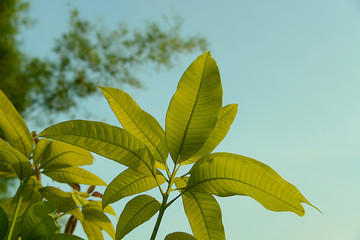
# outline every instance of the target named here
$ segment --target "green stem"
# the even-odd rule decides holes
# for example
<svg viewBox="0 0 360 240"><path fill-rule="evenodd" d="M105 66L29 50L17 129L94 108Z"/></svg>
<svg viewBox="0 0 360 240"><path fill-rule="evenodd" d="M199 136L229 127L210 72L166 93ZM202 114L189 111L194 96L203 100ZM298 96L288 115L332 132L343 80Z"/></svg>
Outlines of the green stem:
<svg viewBox="0 0 360 240"><path fill-rule="evenodd" d="M7 237L7 240L11 240L11 239L14 229L19 212L24 195L23 196L24 190L29 179L25 179L24 182L22 179L19 188L19 196L15 210L14 214L13 215L9 230Z"/></svg>
<svg viewBox="0 0 360 240"><path fill-rule="evenodd" d="M157 234L158 230L160 226L161 221L167 206L166 207L167 203L168 196L166 193L163 197L163 199L162 203L160 207L159 214L154 228L151 236L150 240L155 240L155 238Z"/></svg>

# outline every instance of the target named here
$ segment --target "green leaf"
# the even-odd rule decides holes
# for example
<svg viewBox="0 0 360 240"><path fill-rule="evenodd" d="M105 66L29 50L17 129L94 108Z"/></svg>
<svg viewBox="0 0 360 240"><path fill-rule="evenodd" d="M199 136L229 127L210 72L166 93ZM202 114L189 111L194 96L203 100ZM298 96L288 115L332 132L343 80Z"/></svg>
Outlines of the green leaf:
<svg viewBox="0 0 360 240"><path fill-rule="evenodd" d="M0 178L13 178L17 177L17 175L14 169L10 164L6 162L1 162L0 160Z"/></svg>
<svg viewBox="0 0 360 240"><path fill-rule="evenodd" d="M59 211L72 214L81 221L83 221L84 217L82 213L78 208L75 202L72 198L71 193L64 192L61 190L55 187L47 186L49 187L44 187L40 189L39 190L43 197L55 204L56 207Z"/></svg>
<svg viewBox="0 0 360 240"><path fill-rule="evenodd" d="M89 203L84 206L83 205L82 211L84 215L85 220L94 224L103 229L114 239L115 237L115 230L111 222L107 216L106 216L102 210L102 208L100 202L98 202L90 201Z"/></svg>
<svg viewBox="0 0 360 240"><path fill-rule="evenodd" d="M211 57L209 51L198 57L189 67L185 72L180 80L176 91L170 102L166 118L166 137L170 153L172 158L175 163L180 163L191 157L200 150L214 129L222 107L222 87L218 68L214 59Z"/></svg>
<svg viewBox="0 0 360 240"><path fill-rule="evenodd" d="M226 239L225 236L224 227L222 223L222 216L220 207L218 203L214 197L210 193L192 192L184 192L182 196L183 203L185 211L189 221L192 231L197 240L201 240L220 239Z"/></svg>
<svg viewBox="0 0 360 240"><path fill-rule="evenodd" d="M0 240L3 240L5 237L6 236L9 224L7 215L2 207L0 207Z"/></svg>
<svg viewBox="0 0 360 240"><path fill-rule="evenodd" d="M33 140L30 133L28 128L23 120L12 104L8 99L4 93L0 89L0 128L4 134L6 139L10 144L12 146L28 158L33 150Z"/></svg>
<svg viewBox="0 0 360 240"><path fill-rule="evenodd" d="M51 141L47 139L42 139L36 146L34 153L34 163L39 163L41 164L40 168L47 169L52 169L72 167L78 166L89 165L93 164L93 157L90 152L78 147L69 144L54 140L55 141Z"/></svg>
<svg viewBox="0 0 360 240"><path fill-rule="evenodd" d="M168 234L165 238L164 240L198 240L195 237L187 233L183 232L173 232L175 233Z"/></svg>
<svg viewBox="0 0 360 240"><path fill-rule="evenodd" d="M155 169L154 160L148 148L137 138L123 129L114 126L99 122L79 120L72 120L54 125L42 131L39 136L46 137L54 139L78 146L120 163L144 174L151 175L155 173Z"/></svg>
<svg viewBox="0 0 360 240"><path fill-rule="evenodd" d="M42 173L48 176L54 180L58 182L65 183L76 183L89 185L93 185L106 186L106 184L102 179L90 172L81 168L77 167L69 167L71 168L51 169L45 169Z"/></svg>
<svg viewBox="0 0 360 240"><path fill-rule="evenodd" d="M120 216L116 229L116 240L121 239L130 232L137 227L150 219L154 215L159 211L161 205L157 200L150 196L146 195L139 195L134 198L127 203L125 207Z"/></svg>
<svg viewBox="0 0 360 240"><path fill-rule="evenodd" d="M55 212L56 209L54 205L48 202L39 202L29 207L28 211L27 211L23 220L22 230L21 235L22 239L27 240L38 239L42 237L46 237L49 236L55 232L60 228L56 223L54 219L51 215Z"/></svg>
<svg viewBox="0 0 360 240"><path fill-rule="evenodd" d="M9 164L13 168L16 173L16 174L20 179L24 179L30 176L31 172L31 164L29 160L24 155L14 148L12 147L6 142L0 138L0 162L6 164L4 165Z"/></svg>
<svg viewBox="0 0 360 240"><path fill-rule="evenodd" d="M81 222L83 227L84 231L86 234L88 238L88 240L104 240L103 235L100 227L96 225L97 224L85 220Z"/></svg>
<svg viewBox="0 0 360 240"><path fill-rule="evenodd" d="M224 107L223 108L214 130L209 137L203 146L194 156L182 163L182 165L190 164L195 162L201 158L202 157L211 153L222 140L223 140L230 128L230 127L234 120L237 112L238 105L236 104L231 104Z"/></svg>
<svg viewBox="0 0 360 240"><path fill-rule="evenodd" d="M84 206L88 204L89 202L86 198L82 197L79 193L78 195L78 192L72 192L71 195L73 199L77 206Z"/></svg>
<svg viewBox="0 0 360 240"><path fill-rule="evenodd" d="M55 234L54 234L45 238L41 238L40 240L84 240L84 239L74 235L65 233L57 233Z"/></svg>
<svg viewBox="0 0 360 240"><path fill-rule="evenodd" d="M158 168L165 169L166 159L167 161L168 151L165 136L164 130L153 116L142 110L132 98L126 93L119 89L106 87L99 87L108 101L109 104L119 121L123 125L124 129L128 131L145 143L150 150L156 162Z"/></svg>
<svg viewBox="0 0 360 240"><path fill-rule="evenodd" d="M152 176L145 175L131 169L127 169L118 175L107 187L104 193L102 201L104 207L111 203L115 202L125 197L129 196L149 190L157 186L157 181L160 185L166 181L164 177L160 174L157 175L157 180Z"/></svg>
<svg viewBox="0 0 360 240"><path fill-rule="evenodd" d="M287 182L278 174L268 166L260 162L250 158L238 155L227 153L215 153L202 158L194 165L190 172L191 176L188 183L187 189L191 191L207 192L222 197L236 195L246 195L252 197L260 203L266 208L273 211L291 211L302 217L305 213L304 209L300 203L305 203L310 204L295 186Z"/></svg>
<svg viewBox="0 0 360 240"><path fill-rule="evenodd" d="M28 181L25 187L23 194L23 198L18 216L20 218L26 210L27 208L33 204L42 200L43 198L38 190L42 187L40 183L35 179L32 176ZM0 202L0 206L4 209L8 216L9 220L11 220L17 204L19 197L19 193L20 189L19 188L14 197Z"/></svg>

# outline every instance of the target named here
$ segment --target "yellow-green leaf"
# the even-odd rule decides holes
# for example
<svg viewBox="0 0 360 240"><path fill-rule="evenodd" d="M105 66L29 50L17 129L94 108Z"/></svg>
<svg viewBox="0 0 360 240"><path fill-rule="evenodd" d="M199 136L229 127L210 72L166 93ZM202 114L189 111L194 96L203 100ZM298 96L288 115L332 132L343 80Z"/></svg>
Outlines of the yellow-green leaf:
<svg viewBox="0 0 360 240"><path fill-rule="evenodd" d="M150 150L159 168L165 169L164 164L165 166L168 154L164 130L153 116L142 110L134 100L126 93L119 89L106 87L99 87L108 101L109 104L124 129L128 131L145 143Z"/></svg>
<svg viewBox="0 0 360 240"><path fill-rule="evenodd" d="M175 233L168 234L165 238L164 240L198 240L195 237L187 233L183 232L173 232Z"/></svg>
<svg viewBox="0 0 360 240"><path fill-rule="evenodd" d="M15 108L2 91L0 89L0 128L4 134L6 139L10 144L12 146L28 158L33 150L33 140L30 133L28 128L18 112L17 112Z"/></svg>
<svg viewBox="0 0 360 240"><path fill-rule="evenodd" d="M146 145L133 135L125 130L114 126L99 122L80 120L73 120L54 125L42 131L38 136L51 138L81 147L122 164L142 173L149 175L155 175L155 167L154 160L149 150Z"/></svg>
<svg viewBox="0 0 360 240"><path fill-rule="evenodd" d="M81 222L83 227L84 231L86 234L88 238L86 239L91 240L104 240L103 235L100 227L90 221L85 220Z"/></svg>
<svg viewBox="0 0 360 240"><path fill-rule="evenodd" d="M214 129L222 107L222 89L219 71L215 61L211 56L209 52L207 52L198 57L189 67L184 73L179 82L176 92L172 98L167 112L166 121L166 137L170 153L172 158L175 163L180 163L191 157L200 150Z"/></svg>
<svg viewBox="0 0 360 240"><path fill-rule="evenodd" d="M39 190L43 197L54 204L58 210L66 213L70 213L72 214L81 221L83 221L84 217L82 213L77 206L75 202L71 196L71 193L64 192L61 190L55 187L47 186L49 187L44 187L40 189Z"/></svg>
<svg viewBox="0 0 360 240"><path fill-rule="evenodd" d="M5 165L8 164L13 168L16 173L16 174L20 179L24 179L30 176L31 172L31 164L29 160L24 155L14 148L12 147L6 142L0 138L0 162L4 163Z"/></svg>
<svg viewBox="0 0 360 240"><path fill-rule="evenodd" d="M100 204L96 202L90 201L89 202L89 203L83 206L82 211L84 215L85 220L94 224L102 229L104 229L114 240L115 236L115 230L110 220L109 219L103 212Z"/></svg>
<svg viewBox="0 0 360 240"><path fill-rule="evenodd" d="M90 152L84 149L62 142L54 140L55 141L51 141L47 139L42 139L36 146L34 153L34 163L41 163L40 168L47 169L52 169L72 167L78 166L89 165L93 164L93 157Z"/></svg>
<svg viewBox="0 0 360 240"><path fill-rule="evenodd" d="M191 227L193 233L197 240L208 240L215 239L219 240L226 239L225 236L224 227L222 223L222 216L220 207L216 200L210 193L194 192L184 192L182 196L183 206Z"/></svg>
<svg viewBox="0 0 360 240"><path fill-rule="evenodd" d="M106 183L100 178L94 174L88 171L78 167L68 167L70 168L50 169L45 169L42 173L48 176L54 180L58 182L65 183L76 183L90 185L95 185L106 186Z"/></svg>
<svg viewBox="0 0 360 240"><path fill-rule="evenodd" d="M88 204L89 202L89 200L88 200L76 192L72 192L71 195L73 199L77 206L84 206Z"/></svg>
<svg viewBox="0 0 360 240"><path fill-rule="evenodd" d="M148 220L159 211L161 204L157 200L150 196L146 195L139 195L134 198L127 203L125 207L120 216L116 229L116 240L122 239L126 235L134 229Z"/></svg>
<svg viewBox="0 0 360 240"><path fill-rule="evenodd" d="M48 202L39 202L30 206L24 217L22 226L21 239L28 240L35 240L52 235L55 232L60 228L56 223L54 219L51 215L55 212L56 209L54 205Z"/></svg>
<svg viewBox="0 0 360 240"><path fill-rule="evenodd" d="M206 155L211 153L222 140L223 140L230 128L230 127L234 120L237 112L237 109L238 105L236 104L230 104L222 108L221 113L214 130L209 137L203 146L195 155L184 162L181 164L184 165L194 163L202 157Z"/></svg>
<svg viewBox="0 0 360 240"><path fill-rule="evenodd" d="M260 203L266 208L273 211L291 211L301 216L305 214L304 209L300 203L306 203L311 205L300 192L296 187L286 181L270 167L260 162L250 158L234 154L226 153L215 153L202 158L194 165L190 172L191 176L188 183L187 189L191 191L207 192L219 196L246 195L252 197Z"/></svg>
<svg viewBox="0 0 360 240"><path fill-rule="evenodd" d="M118 175L107 187L104 193L102 201L104 207L111 203L115 202L125 197L129 196L149 190L157 186L157 183L162 184L167 180L162 176L160 172L157 172L157 182L153 176L145 175L131 169L127 169Z"/></svg>
<svg viewBox="0 0 360 240"><path fill-rule="evenodd" d="M13 178L17 177L17 175L14 169L8 162L4 162L0 161L0 178Z"/></svg>

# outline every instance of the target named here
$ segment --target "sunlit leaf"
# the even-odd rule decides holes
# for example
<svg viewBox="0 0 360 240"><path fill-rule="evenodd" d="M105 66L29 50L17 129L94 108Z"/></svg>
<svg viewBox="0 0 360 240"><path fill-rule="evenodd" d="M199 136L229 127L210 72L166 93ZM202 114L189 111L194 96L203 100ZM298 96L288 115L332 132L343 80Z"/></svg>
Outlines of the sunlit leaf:
<svg viewBox="0 0 360 240"><path fill-rule="evenodd" d="M90 202L87 199L81 196L76 192L72 192L71 195L73 199L77 206L83 206L88 204Z"/></svg>
<svg viewBox="0 0 360 240"><path fill-rule="evenodd" d="M171 233L166 236L164 240L198 240L195 237L187 233L183 232L173 232L175 233Z"/></svg>
<svg viewBox="0 0 360 240"><path fill-rule="evenodd" d="M0 89L0 128L5 136L5 138L10 144L12 146L28 158L33 150L33 140L30 133L28 128L18 112L17 112L15 108L2 91Z"/></svg>
<svg viewBox="0 0 360 240"><path fill-rule="evenodd" d="M211 153L222 140L223 140L230 128L230 127L234 120L237 112L237 104L231 104L226 106L222 108L222 110L219 118L214 130L209 137L203 146L194 156L182 163L182 165L190 164L195 162L204 156Z"/></svg>
<svg viewBox="0 0 360 240"><path fill-rule="evenodd" d="M103 235L100 227L96 225L96 224L86 220L85 220L81 222L84 230L87 236L87 239L90 240L104 240Z"/></svg>
<svg viewBox="0 0 360 240"><path fill-rule="evenodd" d="M98 203L93 201L89 201L89 203L84 206L83 205L82 211L84 215L84 217L86 221L96 225L102 229L104 229L114 240L115 236L115 230L111 222L107 216L103 213L101 205Z"/></svg>
<svg viewBox="0 0 360 240"><path fill-rule="evenodd" d="M164 164L166 164L168 153L165 136L164 130L153 116L142 110L132 98L126 93L119 89L106 87L99 87L108 101L110 106L121 124L124 128L138 138L147 145L155 159L158 168L165 169Z"/></svg>
<svg viewBox="0 0 360 240"><path fill-rule="evenodd" d="M104 194L102 201L104 207L111 203L115 202L125 197L129 196L149 190L157 186L157 183L161 184L166 181L164 177L160 174L157 175L157 182L153 176L145 175L131 169L127 169L118 175L107 187Z"/></svg>
<svg viewBox="0 0 360 240"><path fill-rule="evenodd" d="M78 167L69 167L71 168L51 169L45 169L42 173L48 176L54 180L58 182L65 183L76 183L90 185L95 185L106 186L106 183L100 178L94 174L88 171Z"/></svg>
<svg viewBox="0 0 360 240"><path fill-rule="evenodd" d="M184 161L191 157L200 150L212 132L215 126L222 108L222 89L219 72L215 60L211 57L209 51L198 57L189 67L180 79L177 89L170 103L166 118L166 137L170 153L172 158L175 163L179 163Z"/></svg>
<svg viewBox="0 0 360 240"><path fill-rule="evenodd" d="M55 232L60 228L56 223L54 219L51 215L55 212L56 209L54 205L48 202L39 202L29 207L27 211L23 220L22 230L21 234L21 238L25 240L39 239L40 238L49 236Z"/></svg>
<svg viewBox="0 0 360 240"><path fill-rule="evenodd" d="M55 141L51 141L47 139L42 139L36 146L34 153L34 163L41 163L40 168L47 169L54 169L79 166L88 165L93 164L93 157L90 152L78 147L62 142L54 140Z"/></svg>
<svg viewBox="0 0 360 240"><path fill-rule="evenodd" d="M47 186L49 187L44 187L38 190L40 191L40 192L46 199L54 204L58 210L66 213L70 213L74 215L75 217L81 221L83 221L84 217L82 213L78 208L75 202L72 198L70 193L63 192L63 191L55 187Z"/></svg>
<svg viewBox="0 0 360 240"><path fill-rule="evenodd" d="M278 174L268 166L260 162L250 158L238 155L227 153L215 153L201 159L193 166L187 188L191 191L196 191L212 193L218 196L246 195L253 198L262 204L266 208L273 211L291 211L301 216L305 214L304 209L300 203L305 203L310 204L295 186L287 182Z"/></svg>
<svg viewBox="0 0 360 240"><path fill-rule="evenodd" d="M2 207L0 207L0 224L1 222L0 227L0 240L3 240L5 237L7 233L8 228L8 224L9 224L7 215Z"/></svg>
<svg viewBox="0 0 360 240"><path fill-rule="evenodd" d="M195 192L185 191L182 195L182 199L185 212L189 221L192 231L197 240L225 239L224 227L222 223L222 218L221 209L218 203L214 197L210 193L202 192ZM186 187L189 177L180 177L175 180L176 187L182 192L184 187Z"/></svg>
<svg viewBox="0 0 360 240"><path fill-rule="evenodd" d="M192 192L185 192L182 196L183 203L186 215L187 215L192 231L195 237L199 240L221 239L225 239L224 227L222 223L222 216L220 207L216 200L210 193Z"/></svg>
<svg viewBox="0 0 360 240"><path fill-rule="evenodd" d="M123 129L114 126L99 122L80 120L72 120L54 125L42 131L39 136L46 137L54 139L78 146L120 163L144 174L151 175L155 173L155 169L154 160L148 148L137 138Z"/></svg>
<svg viewBox="0 0 360 240"><path fill-rule="evenodd" d="M157 200L150 196L146 195L139 195L134 198L127 203L125 207L120 216L116 229L116 240L121 239L130 232L137 227L150 219L154 215L159 211L161 205Z"/></svg>
<svg viewBox="0 0 360 240"><path fill-rule="evenodd" d="M31 164L29 160L24 155L14 148L12 147L6 142L0 138L0 162L4 163L5 165L8 164L13 168L17 175L19 179L24 179L30 176L31 172Z"/></svg>

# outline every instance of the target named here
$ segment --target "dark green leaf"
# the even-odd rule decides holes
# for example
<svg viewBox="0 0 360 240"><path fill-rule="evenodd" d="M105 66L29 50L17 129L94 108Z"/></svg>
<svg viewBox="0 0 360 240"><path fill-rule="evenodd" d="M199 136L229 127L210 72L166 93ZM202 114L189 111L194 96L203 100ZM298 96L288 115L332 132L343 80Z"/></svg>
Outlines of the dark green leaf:
<svg viewBox="0 0 360 240"><path fill-rule="evenodd" d="M34 239L35 240L40 238L49 236L60 228L56 223L54 219L51 215L55 212L56 209L54 205L48 202L39 202L29 207L27 211L23 220L22 230L21 235L22 239L26 240L30 240Z"/></svg>

